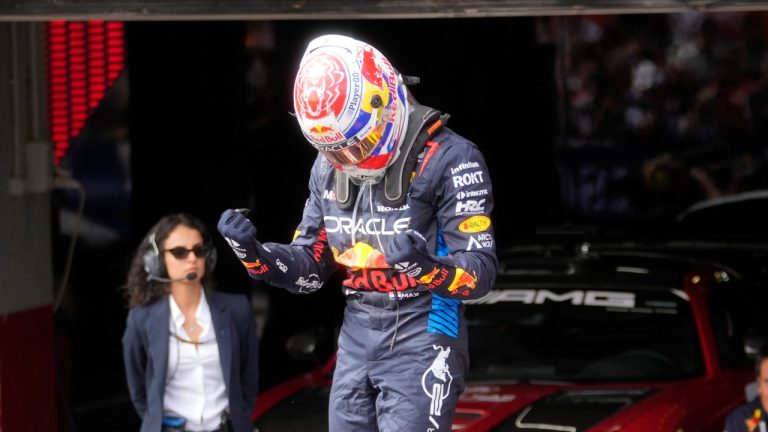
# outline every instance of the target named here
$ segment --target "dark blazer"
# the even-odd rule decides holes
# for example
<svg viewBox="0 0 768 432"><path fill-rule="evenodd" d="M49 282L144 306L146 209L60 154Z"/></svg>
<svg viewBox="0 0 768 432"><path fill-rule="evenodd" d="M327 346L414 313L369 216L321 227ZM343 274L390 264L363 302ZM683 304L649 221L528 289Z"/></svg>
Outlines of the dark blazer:
<svg viewBox="0 0 768 432"><path fill-rule="evenodd" d="M141 432L160 432L163 413L163 402L168 361L170 309L167 296L147 305L130 310L122 340L124 361L129 392L135 408L142 420ZM255 319L249 303L245 296L217 292L205 294L210 307L212 323L215 330L221 364L228 396L234 432L252 432L253 428L249 418L258 393L258 344Z"/></svg>

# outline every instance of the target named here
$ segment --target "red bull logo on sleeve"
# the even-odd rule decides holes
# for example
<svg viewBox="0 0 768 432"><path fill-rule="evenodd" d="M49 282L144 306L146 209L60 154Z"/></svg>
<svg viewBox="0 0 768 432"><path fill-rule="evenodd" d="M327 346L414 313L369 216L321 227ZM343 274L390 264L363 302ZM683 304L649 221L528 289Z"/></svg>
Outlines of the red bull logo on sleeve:
<svg viewBox="0 0 768 432"><path fill-rule="evenodd" d="M460 295L467 296L476 287L477 277L468 273L461 268L457 268L453 281L449 287L448 286L448 291L454 295L458 294Z"/></svg>
<svg viewBox="0 0 768 432"><path fill-rule="evenodd" d="M252 275L260 275L265 273L269 270L269 266L265 263L264 263L259 259L255 260L257 261L251 262L241 261L247 270L248 273Z"/></svg>

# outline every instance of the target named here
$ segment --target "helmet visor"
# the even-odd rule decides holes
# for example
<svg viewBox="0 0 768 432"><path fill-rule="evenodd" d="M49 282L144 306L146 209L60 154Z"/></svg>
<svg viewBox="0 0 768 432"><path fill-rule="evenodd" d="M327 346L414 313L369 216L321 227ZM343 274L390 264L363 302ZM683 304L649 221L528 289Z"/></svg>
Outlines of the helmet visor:
<svg viewBox="0 0 768 432"><path fill-rule="evenodd" d="M374 131L359 141L355 138L349 140L358 142L352 144L345 148L331 151L326 148L317 148L320 152L328 161L334 165L351 165L360 163L369 157L380 141L381 135Z"/></svg>
<svg viewBox="0 0 768 432"><path fill-rule="evenodd" d="M354 137L348 140L343 143L331 146L315 146L319 151L328 161L334 165L351 165L358 164L370 157L373 152L380 143L388 122L389 115L386 111L380 112L376 124L372 131L361 139Z"/></svg>

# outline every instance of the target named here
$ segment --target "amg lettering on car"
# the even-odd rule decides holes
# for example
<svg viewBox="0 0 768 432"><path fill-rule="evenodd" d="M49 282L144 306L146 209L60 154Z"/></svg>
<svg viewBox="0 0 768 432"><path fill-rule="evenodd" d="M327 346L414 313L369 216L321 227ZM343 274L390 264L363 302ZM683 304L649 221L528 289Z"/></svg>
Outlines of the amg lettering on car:
<svg viewBox="0 0 768 432"><path fill-rule="evenodd" d="M359 219L353 224L352 218L332 216L325 216L324 219L326 230L330 233L336 233L341 232L347 234L351 234L354 228L355 233L368 234L378 234L393 235L406 230L410 221L410 217L395 219L389 227L387 219L381 218Z"/></svg>
<svg viewBox="0 0 768 432"><path fill-rule="evenodd" d="M624 308L635 308L635 294L630 292L590 290L575 290L559 293L543 289L508 289L506 290L494 290L484 297L476 300L466 300L467 303L488 304L493 304L501 302L518 302L526 304L543 304L547 302L568 302L573 305Z"/></svg>

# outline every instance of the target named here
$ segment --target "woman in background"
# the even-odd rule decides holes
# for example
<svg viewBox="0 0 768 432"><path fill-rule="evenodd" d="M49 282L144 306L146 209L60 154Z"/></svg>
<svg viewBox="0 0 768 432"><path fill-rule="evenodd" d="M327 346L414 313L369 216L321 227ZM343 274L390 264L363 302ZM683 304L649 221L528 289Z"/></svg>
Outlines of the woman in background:
<svg viewBox="0 0 768 432"><path fill-rule="evenodd" d="M253 313L245 296L211 291L211 275L216 259L216 251L204 225L196 217L186 214L174 214L162 217L147 234L135 254L128 275L125 292L130 308L122 341L128 388L135 408L142 420L141 432L180 431L225 432L249 432L253 430L250 420L258 389L258 342Z"/></svg>

